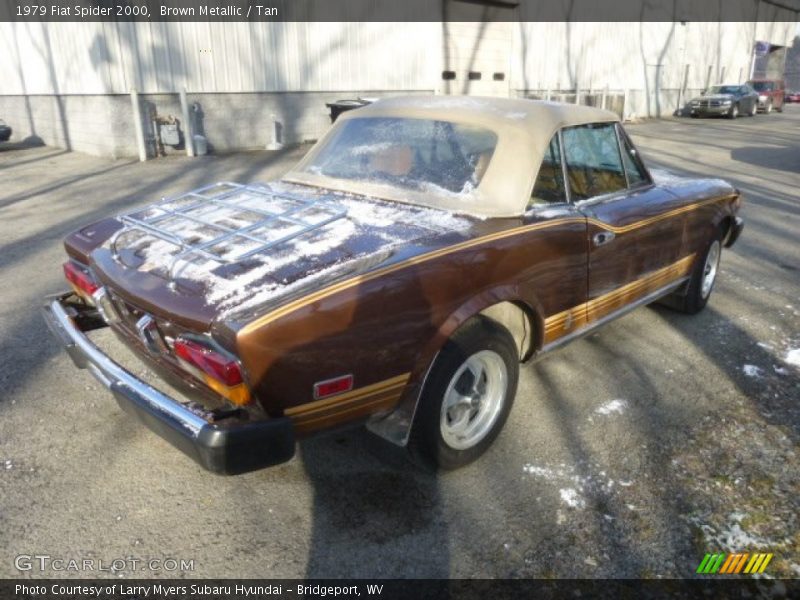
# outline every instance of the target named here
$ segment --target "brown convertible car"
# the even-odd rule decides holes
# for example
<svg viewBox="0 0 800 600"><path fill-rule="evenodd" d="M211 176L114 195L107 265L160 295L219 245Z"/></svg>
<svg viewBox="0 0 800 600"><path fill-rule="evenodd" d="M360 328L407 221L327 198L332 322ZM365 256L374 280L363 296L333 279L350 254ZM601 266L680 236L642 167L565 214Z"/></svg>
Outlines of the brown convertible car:
<svg viewBox="0 0 800 600"><path fill-rule="evenodd" d="M259 185L215 184L86 226L67 237L64 272L73 290L47 300L44 310L48 323L79 367L87 368L113 393L120 405L211 471L237 474L291 459L297 438L341 426L365 423L371 431L407 449L417 461L443 470L463 465L481 456L501 430L515 398L520 363L546 353L643 304L658 300L691 314L703 309L712 290L723 246L731 246L742 231L739 191L718 179L691 179L649 172L615 114L593 108L534 101L461 97L390 98L342 115L300 163L279 181ZM108 326L155 371L182 391L166 394L133 375L89 340L91 330Z"/></svg>

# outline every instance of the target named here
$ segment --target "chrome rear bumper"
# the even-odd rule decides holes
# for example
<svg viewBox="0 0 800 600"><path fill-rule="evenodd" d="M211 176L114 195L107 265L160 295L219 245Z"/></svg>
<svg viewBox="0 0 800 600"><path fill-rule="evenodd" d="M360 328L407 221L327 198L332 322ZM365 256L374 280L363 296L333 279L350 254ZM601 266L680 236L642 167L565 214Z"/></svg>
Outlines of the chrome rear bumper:
<svg viewBox="0 0 800 600"><path fill-rule="evenodd" d="M227 419L215 422L140 380L110 358L89 340L81 326L87 319L74 307L65 302L70 293L48 298L43 310L46 321L77 367L88 370L113 394L121 408L137 417L155 432L210 471L226 474L243 473L287 461L294 455L295 443L291 421L287 417L251 422Z"/></svg>

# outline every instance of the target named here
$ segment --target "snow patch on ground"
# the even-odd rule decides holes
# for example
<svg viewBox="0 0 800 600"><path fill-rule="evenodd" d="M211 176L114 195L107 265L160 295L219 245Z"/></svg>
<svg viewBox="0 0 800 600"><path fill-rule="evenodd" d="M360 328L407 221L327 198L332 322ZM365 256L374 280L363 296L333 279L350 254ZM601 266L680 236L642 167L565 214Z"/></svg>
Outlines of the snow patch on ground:
<svg viewBox="0 0 800 600"><path fill-rule="evenodd" d="M523 470L525 473L549 480L553 480L564 476L563 471L557 471L547 467L541 467L530 464L523 465Z"/></svg>
<svg viewBox="0 0 800 600"><path fill-rule="evenodd" d="M523 466L523 472L538 479L555 483L559 489L559 495L563 503L573 508L582 508L586 506L585 496L608 495L613 491L616 482L607 476L606 471L600 471L584 475L576 473L575 467L563 465L559 467L541 466L529 463ZM633 481L625 482L627 486L633 485Z"/></svg>
<svg viewBox="0 0 800 600"><path fill-rule="evenodd" d="M614 413L623 414L626 409L628 405L627 401L619 399L615 399L604 404L597 408L595 411L596 414L605 415L610 415Z"/></svg>
<svg viewBox="0 0 800 600"><path fill-rule="evenodd" d="M760 367L753 365L745 364L742 369L745 375L749 377L755 378L759 378L763 375L763 371Z"/></svg>
<svg viewBox="0 0 800 600"><path fill-rule="evenodd" d="M571 508L585 508L585 501L579 493L574 488L565 488L559 490L560 497L562 502Z"/></svg>
<svg viewBox="0 0 800 600"><path fill-rule="evenodd" d="M785 362L796 367L800 367L800 348L793 348L788 351L785 357Z"/></svg>
<svg viewBox="0 0 800 600"><path fill-rule="evenodd" d="M695 518L688 519L700 528L708 546L732 552L740 551L744 548L755 549L775 548L777 541L749 533L741 527L741 521L749 515L739 512L733 512L728 517L726 524L719 528L714 527Z"/></svg>

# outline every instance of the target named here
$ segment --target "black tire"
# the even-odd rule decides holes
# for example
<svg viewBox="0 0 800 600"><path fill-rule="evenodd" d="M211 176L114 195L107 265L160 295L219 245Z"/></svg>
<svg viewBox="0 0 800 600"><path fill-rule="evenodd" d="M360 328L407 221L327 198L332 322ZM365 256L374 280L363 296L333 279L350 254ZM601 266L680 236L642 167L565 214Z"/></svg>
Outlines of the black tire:
<svg viewBox="0 0 800 600"><path fill-rule="evenodd" d="M773 108L773 104L771 100L770 100L765 107L764 111L766 115L767 114L771 113Z"/></svg>
<svg viewBox="0 0 800 600"><path fill-rule="evenodd" d="M690 114L691 118L699 118L699 114L695 113L692 113Z"/></svg>
<svg viewBox="0 0 800 600"><path fill-rule="evenodd" d="M748 113L748 117L752 117L756 116L758 111L757 106L757 102L753 102L751 109Z"/></svg>
<svg viewBox="0 0 800 600"><path fill-rule="evenodd" d="M408 448L412 459L418 464L426 468L436 470L451 470L468 464L479 458L492 444L504 426L516 395L519 370L519 356L514 339L506 329L486 317L477 316L466 323L449 339L438 355L428 375L413 422ZM453 378L472 356L488 350L500 358L505 366L506 372L504 396L483 437L467 448L457 449L448 444L442 432L444 415L443 409L446 393L452 384L457 386L467 374L465 370L457 381ZM478 419L481 410L477 407L474 419Z"/></svg>
<svg viewBox="0 0 800 600"><path fill-rule="evenodd" d="M708 243L696 262L684 296L680 297L678 303L672 305L679 310L688 314L695 314L701 311L708 303L718 272L722 247L723 229L719 229ZM717 250L717 255L713 279L710 287L704 294L703 283L706 272L706 264L715 245Z"/></svg>
<svg viewBox="0 0 800 600"><path fill-rule="evenodd" d="M738 103L734 103L729 111L727 115L727 117L731 119L735 119L738 117L739 113L739 107Z"/></svg>
<svg viewBox="0 0 800 600"><path fill-rule="evenodd" d="M775 108L776 112L781 113L783 112L783 105L782 105L779 107Z"/></svg>

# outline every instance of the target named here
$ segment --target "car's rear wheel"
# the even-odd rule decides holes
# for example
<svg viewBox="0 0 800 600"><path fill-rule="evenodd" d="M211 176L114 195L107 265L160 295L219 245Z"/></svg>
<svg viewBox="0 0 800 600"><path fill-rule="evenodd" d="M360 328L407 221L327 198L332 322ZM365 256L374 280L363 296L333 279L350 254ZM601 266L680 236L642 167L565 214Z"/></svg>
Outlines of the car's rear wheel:
<svg viewBox="0 0 800 600"><path fill-rule="evenodd" d="M738 103L734 103L728 113L728 118L733 119L737 118L739 114L739 107Z"/></svg>
<svg viewBox="0 0 800 600"><path fill-rule="evenodd" d="M772 112L773 105L771 100L767 102L767 103L764 110L765 114L768 114Z"/></svg>
<svg viewBox="0 0 800 600"><path fill-rule="evenodd" d="M714 237L708 244L703 254L695 264L686 292L678 306L680 310L689 314L695 314L701 311L706 305L709 299L718 274L722 247L722 231L718 230Z"/></svg>
<svg viewBox="0 0 800 600"><path fill-rule="evenodd" d="M409 445L411 456L418 463L433 469L451 470L473 462L485 452L497 437L506 421L515 397L519 370L519 359L514 339L506 329L486 317L479 316L472 319L454 334L439 354L427 378L413 423Z"/></svg>

